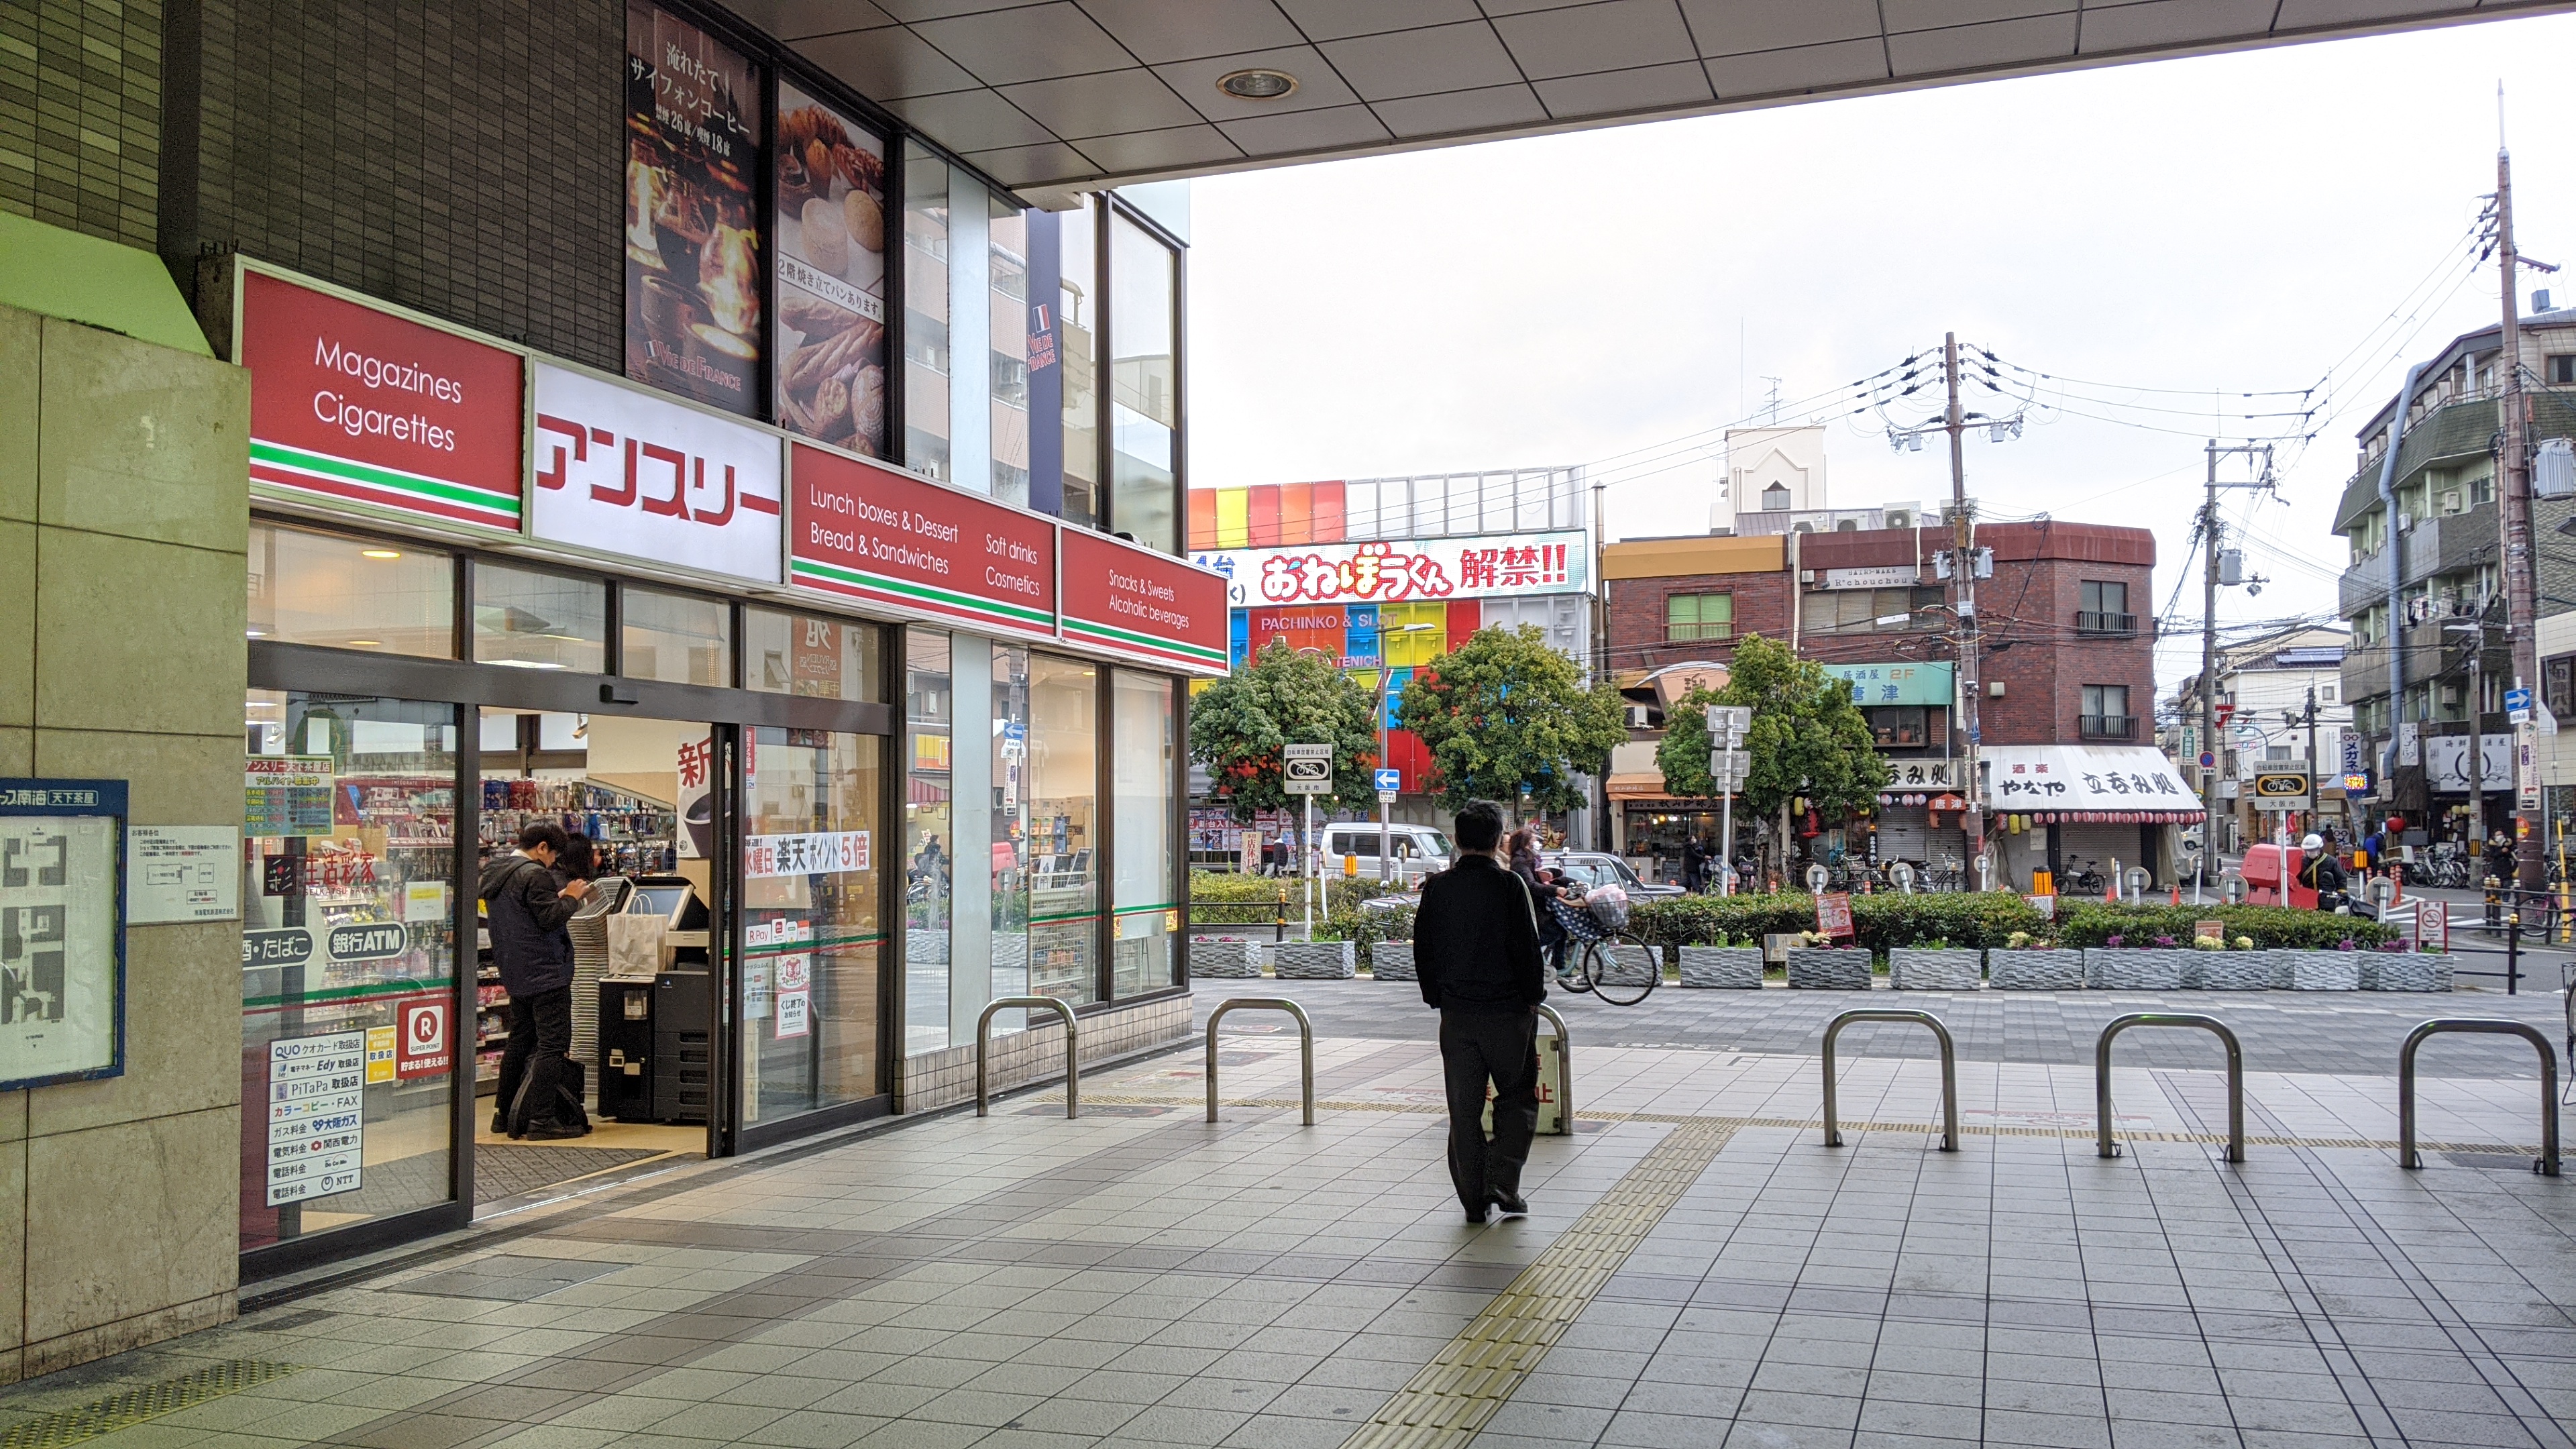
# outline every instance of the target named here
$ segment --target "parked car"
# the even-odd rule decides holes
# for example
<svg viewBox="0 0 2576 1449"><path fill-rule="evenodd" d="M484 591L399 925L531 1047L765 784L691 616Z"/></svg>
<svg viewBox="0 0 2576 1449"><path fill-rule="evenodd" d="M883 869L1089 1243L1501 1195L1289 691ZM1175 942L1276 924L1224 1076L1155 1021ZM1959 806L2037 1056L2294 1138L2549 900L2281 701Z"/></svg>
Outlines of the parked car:
<svg viewBox="0 0 2576 1449"><path fill-rule="evenodd" d="M1387 846L1394 857L1389 877L1411 883L1450 867L1457 851L1442 832L1430 826L1394 824L1384 827ZM1345 856L1356 857L1356 877L1366 881L1380 878L1381 826L1356 822L1329 826L1324 833L1324 870L1328 879L1341 876Z"/></svg>
<svg viewBox="0 0 2576 1449"><path fill-rule="evenodd" d="M1681 885L1650 883L1643 880L1618 856L1604 852L1558 851L1541 855L1541 864L1589 890L1612 884L1621 886L1632 900L1674 897L1685 893Z"/></svg>

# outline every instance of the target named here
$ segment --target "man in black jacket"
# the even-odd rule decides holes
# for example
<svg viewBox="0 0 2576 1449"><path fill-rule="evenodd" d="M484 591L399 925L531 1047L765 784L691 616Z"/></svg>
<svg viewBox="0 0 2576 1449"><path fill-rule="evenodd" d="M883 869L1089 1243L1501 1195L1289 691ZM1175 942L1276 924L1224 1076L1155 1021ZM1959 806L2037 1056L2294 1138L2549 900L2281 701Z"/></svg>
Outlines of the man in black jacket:
<svg viewBox="0 0 2576 1449"><path fill-rule="evenodd" d="M1415 922L1416 967L1423 999L1441 1012L1440 1039L1450 1120L1449 1167L1469 1224L1484 1224L1494 1206L1510 1217L1527 1213L1517 1185L1535 1133L1537 1114L1536 1006L1545 1000L1536 913L1528 888L1495 854L1502 835L1502 810L1492 802L1473 802L1456 816L1454 834L1461 853L1456 864L1426 880ZM1482 1121L1489 1079L1493 1087L1493 1138L1487 1142Z"/></svg>
<svg viewBox="0 0 2576 1449"><path fill-rule="evenodd" d="M559 887L552 867L569 849L569 838L560 825L540 820L521 829L517 851L486 864L479 883L496 966L510 998L510 1028L500 1068L493 1130L516 1138L557 1139L581 1136L583 1128L563 1120L553 1107L572 1039L573 948L566 924L590 889L588 881L575 878ZM525 1121L518 1116L523 1086L528 1105Z"/></svg>

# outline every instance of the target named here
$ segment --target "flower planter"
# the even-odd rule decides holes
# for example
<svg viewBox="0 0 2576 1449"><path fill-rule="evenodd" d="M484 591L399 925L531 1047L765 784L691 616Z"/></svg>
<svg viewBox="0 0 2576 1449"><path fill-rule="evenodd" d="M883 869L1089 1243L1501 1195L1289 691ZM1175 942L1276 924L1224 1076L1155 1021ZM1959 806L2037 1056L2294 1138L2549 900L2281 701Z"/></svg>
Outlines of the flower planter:
<svg viewBox="0 0 2576 1449"><path fill-rule="evenodd" d="M1898 990L1978 990L1983 974L1983 951L1968 949L1895 948L1889 954L1891 987Z"/></svg>
<svg viewBox="0 0 2576 1449"><path fill-rule="evenodd" d="M2411 992L2449 991L2453 989L2454 959L2448 954L2407 953L2372 953L2363 964L2360 989L2372 991Z"/></svg>
<svg viewBox="0 0 2576 1449"><path fill-rule="evenodd" d="M2274 988L2307 991L2359 991L2363 954L2357 951L2321 950L2276 950L2269 953L2273 959L2272 983Z"/></svg>
<svg viewBox="0 0 2576 1449"><path fill-rule="evenodd" d="M1354 943L1346 941L1286 942L1274 947L1273 966L1275 976L1280 979L1354 979L1356 975L1356 959Z"/></svg>
<svg viewBox="0 0 2576 1449"><path fill-rule="evenodd" d="M2085 985L2084 951L2069 949L2022 950L1998 949L1988 952L1988 987L2002 990L2077 990Z"/></svg>
<svg viewBox="0 0 2576 1449"><path fill-rule="evenodd" d="M2141 948L2087 948L2084 953L2087 983L2092 989L2128 991L2175 991L2183 988L2189 950L2165 947Z"/></svg>
<svg viewBox="0 0 2576 1449"><path fill-rule="evenodd" d="M1192 978L1257 978L1262 974L1258 944L1246 939L1220 936L1193 936L1188 944L1188 971Z"/></svg>
<svg viewBox="0 0 2576 1449"><path fill-rule="evenodd" d="M2183 985L2185 989L2220 991L2264 990L2271 987L2275 970L2274 952L2266 950L2205 952L2194 950L2186 964Z"/></svg>
<svg viewBox="0 0 2576 1449"><path fill-rule="evenodd" d="M1829 948L1799 947L1787 951L1788 983L1794 989L1854 990L1865 991L1871 988L1872 954L1857 948Z"/></svg>
<svg viewBox="0 0 2576 1449"><path fill-rule="evenodd" d="M1758 989L1763 985L1763 952L1757 947L1681 946L1679 950L1681 983L1685 988Z"/></svg>
<svg viewBox="0 0 2576 1449"><path fill-rule="evenodd" d="M1371 945L1371 970L1375 979L1390 981L1414 981L1418 979L1411 941L1380 940Z"/></svg>

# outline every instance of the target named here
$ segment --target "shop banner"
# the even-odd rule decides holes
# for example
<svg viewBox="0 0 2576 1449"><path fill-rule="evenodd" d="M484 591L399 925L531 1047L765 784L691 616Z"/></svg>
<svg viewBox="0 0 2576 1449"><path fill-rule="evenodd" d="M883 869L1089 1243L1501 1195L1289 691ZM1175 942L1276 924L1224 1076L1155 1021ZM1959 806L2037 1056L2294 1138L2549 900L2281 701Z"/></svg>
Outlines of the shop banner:
<svg viewBox="0 0 2576 1449"><path fill-rule="evenodd" d="M656 398L648 392L539 362L534 369L536 484L533 494L533 537L741 579L775 582L779 577L782 480L779 438L771 433Z"/></svg>
<svg viewBox="0 0 2576 1449"><path fill-rule="evenodd" d="M1989 783L1989 808L2016 813L2029 811L2168 815L2184 818L2201 813L2198 799L2181 780L2173 761L2156 748L2144 746L2037 745L2033 746L1987 746L1982 756Z"/></svg>
<svg viewBox="0 0 2576 1449"><path fill-rule="evenodd" d="M883 298L886 254L885 140L781 80L774 188L777 282L774 351L779 371L774 396L775 417L786 430L872 457L887 457L886 327Z"/></svg>
<svg viewBox="0 0 2576 1449"><path fill-rule="evenodd" d="M1060 529L1062 557L1062 636L1068 641L1192 673L1218 675L1228 671L1226 586L1222 577L1179 558L1132 545L1077 525Z"/></svg>
<svg viewBox="0 0 2576 1449"><path fill-rule="evenodd" d="M268 1117L265 1204L271 1206L354 1191L362 1185L365 1089L368 1078L368 1031L356 1030L270 1041L267 1104Z"/></svg>
<svg viewBox="0 0 2576 1449"><path fill-rule="evenodd" d="M625 170L626 372L629 377L749 417L759 406L762 262L753 191L761 143L761 90L749 61L696 27L649 4L627 4L627 158Z"/></svg>
<svg viewBox="0 0 2576 1449"><path fill-rule="evenodd" d="M257 489L381 509L424 519L517 532L521 513L522 429L522 359L516 354L252 270L242 270L233 359L253 373L250 475Z"/></svg>
<svg viewBox="0 0 2576 1449"><path fill-rule="evenodd" d="M1231 604L1275 603L1398 602L1586 592L1589 554L1580 530L1413 541L1320 544L1288 548L1197 551L1190 561L1225 578Z"/></svg>
<svg viewBox="0 0 2576 1449"><path fill-rule="evenodd" d="M922 611L1004 631L1050 636L1055 623L1055 529L1051 521L878 466L801 445L792 447L795 508L790 581L839 596ZM1222 659L1222 620L1217 626Z"/></svg>
<svg viewBox="0 0 2576 1449"><path fill-rule="evenodd" d="M1891 706L1925 706L1950 707L1954 702L1954 664L1949 662L1907 662L1893 663L1824 664L1825 673L1850 683L1854 705L1866 707Z"/></svg>

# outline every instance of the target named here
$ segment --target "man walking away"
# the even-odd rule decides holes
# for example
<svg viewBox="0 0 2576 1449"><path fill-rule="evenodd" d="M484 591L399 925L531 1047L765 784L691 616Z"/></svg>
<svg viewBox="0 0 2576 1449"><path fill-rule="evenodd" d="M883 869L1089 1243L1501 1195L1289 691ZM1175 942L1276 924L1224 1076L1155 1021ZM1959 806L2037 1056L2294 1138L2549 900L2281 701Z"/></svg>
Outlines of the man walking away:
<svg viewBox="0 0 2576 1449"><path fill-rule="evenodd" d="M510 999L510 1027L499 1074L493 1130L513 1138L560 1139L582 1136L587 1125L564 1121L555 1104L564 1081L572 1033L573 946L566 925L591 885L575 878L558 887L553 867L570 850L569 837L559 824L540 820L520 830L517 851L487 863L479 882L496 964Z"/></svg>
<svg viewBox="0 0 2576 1449"><path fill-rule="evenodd" d="M1528 1211L1517 1187L1537 1126L1536 1006L1545 1000L1536 915L1529 889L1498 857L1503 818L1499 805L1479 801L1461 810L1454 821L1459 860L1426 881L1414 924L1417 972L1424 1001L1441 1012L1439 1036L1450 1119L1449 1168L1469 1225L1484 1224L1495 1206L1511 1217ZM1492 1083L1494 1133L1489 1144L1482 1125L1488 1081Z"/></svg>

